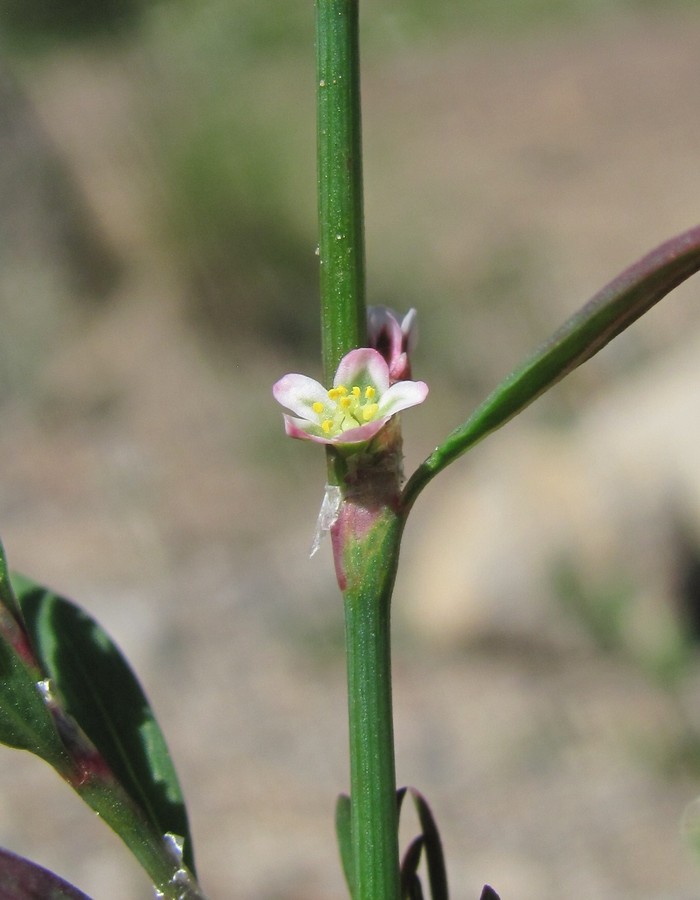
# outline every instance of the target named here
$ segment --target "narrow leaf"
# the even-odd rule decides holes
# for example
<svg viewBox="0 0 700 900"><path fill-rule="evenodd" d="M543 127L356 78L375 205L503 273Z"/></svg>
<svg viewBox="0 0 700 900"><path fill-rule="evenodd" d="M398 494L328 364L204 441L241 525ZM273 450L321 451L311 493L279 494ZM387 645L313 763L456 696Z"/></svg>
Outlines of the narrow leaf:
<svg viewBox="0 0 700 900"><path fill-rule="evenodd" d="M88 896L50 871L4 849L0 849L0 897L16 900L63 900L91 900Z"/></svg>
<svg viewBox="0 0 700 900"><path fill-rule="evenodd" d="M335 821L336 833L342 867L351 898L355 896L355 885L351 827L351 801L349 796L345 794L340 794L336 802Z"/></svg>
<svg viewBox="0 0 700 900"><path fill-rule="evenodd" d="M107 762L122 786L160 835L173 834L185 839L183 858L186 865L193 871L192 846L184 803L177 778L164 738L142 688L119 650L99 624L76 606L24 577L12 573L12 583L36 652L66 710L79 725Z"/></svg>
<svg viewBox="0 0 700 900"><path fill-rule="evenodd" d="M417 873L421 858L424 843L424 839L421 834L411 842L405 853L401 863L401 894L402 900L413 900L417 889L422 895L422 891Z"/></svg>
<svg viewBox="0 0 700 900"><path fill-rule="evenodd" d="M438 830L434 818L425 798L415 789L411 787L410 791L419 816L422 829L431 891L432 900L448 900L447 876L442 846Z"/></svg>
<svg viewBox="0 0 700 900"><path fill-rule="evenodd" d="M489 885L485 885L482 892L480 896L480 900L500 900L499 896Z"/></svg>
<svg viewBox="0 0 700 900"><path fill-rule="evenodd" d="M528 359L498 386L463 424L453 431L416 471L407 484L404 492L405 508L409 508L422 488L440 471L477 443L507 422L574 369L586 361L672 290L700 269L700 225L661 245L625 271L597 294Z"/></svg>
<svg viewBox="0 0 700 900"><path fill-rule="evenodd" d="M397 810L398 818L400 819L401 812L404 798L408 789L405 786L398 789L396 793L397 805Z"/></svg>

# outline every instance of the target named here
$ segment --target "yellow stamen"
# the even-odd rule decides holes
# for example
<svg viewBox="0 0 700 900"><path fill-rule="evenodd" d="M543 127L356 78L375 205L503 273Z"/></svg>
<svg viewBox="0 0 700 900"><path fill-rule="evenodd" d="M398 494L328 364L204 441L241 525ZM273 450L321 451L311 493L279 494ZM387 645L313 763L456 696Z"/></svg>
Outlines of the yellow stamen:
<svg viewBox="0 0 700 900"><path fill-rule="evenodd" d="M349 397L343 397L338 401L341 408L346 409L350 408L352 404L353 398Z"/></svg>
<svg viewBox="0 0 700 900"><path fill-rule="evenodd" d="M318 401L317 401L312 404L312 408L315 413L319 414L323 412L324 408L324 404Z"/></svg>
<svg viewBox="0 0 700 900"><path fill-rule="evenodd" d="M351 393L352 393L354 397L359 398L361 393L361 389L357 386L353 386Z"/></svg>
<svg viewBox="0 0 700 900"><path fill-rule="evenodd" d="M376 391L374 387L369 384L366 388L364 393L365 399L373 399L376 393Z"/></svg>
<svg viewBox="0 0 700 900"><path fill-rule="evenodd" d="M334 400L341 396L342 393L339 388L333 388L328 391L328 395L329 399Z"/></svg>
<svg viewBox="0 0 700 900"><path fill-rule="evenodd" d="M323 431L327 434L331 431L333 424L332 420L326 419L321 423L321 427Z"/></svg>
<svg viewBox="0 0 700 900"><path fill-rule="evenodd" d="M378 411L379 406L375 403L376 404L367 404L362 410L362 416L365 422L369 421L375 418Z"/></svg>

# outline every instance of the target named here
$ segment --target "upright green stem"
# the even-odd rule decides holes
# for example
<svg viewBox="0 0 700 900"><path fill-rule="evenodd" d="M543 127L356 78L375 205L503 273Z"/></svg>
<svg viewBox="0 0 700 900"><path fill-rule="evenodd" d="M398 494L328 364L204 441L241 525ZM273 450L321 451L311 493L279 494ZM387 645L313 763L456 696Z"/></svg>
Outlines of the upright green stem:
<svg viewBox="0 0 700 900"><path fill-rule="evenodd" d="M330 381L341 358L352 349L366 344L365 303L365 272L358 28L358 0L316 0L318 196L320 273L323 355L326 380Z"/></svg>
<svg viewBox="0 0 700 900"><path fill-rule="evenodd" d="M344 459L330 449L328 454L329 482L340 485L343 495L341 518L334 530L334 548L345 605L351 767L351 829L353 868L353 900L399 900L400 893L391 690L390 636L390 601L395 573L401 523L397 514L398 491L391 471L380 473L376 492L357 469L351 475ZM318 189L320 275L324 371L329 384L342 357L352 349L366 345L365 274L358 32L358 0L316 0Z"/></svg>
<svg viewBox="0 0 700 900"><path fill-rule="evenodd" d="M344 556L349 581L345 596L351 775L351 830L353 847L355 888L353 900L398 900L400 892L397 807L392 707L390 632L390 607L402 524L397 515L385 507L373 524L370 539L348 547ZM353 569L358 572L357 582L353 576Z"/></svg>

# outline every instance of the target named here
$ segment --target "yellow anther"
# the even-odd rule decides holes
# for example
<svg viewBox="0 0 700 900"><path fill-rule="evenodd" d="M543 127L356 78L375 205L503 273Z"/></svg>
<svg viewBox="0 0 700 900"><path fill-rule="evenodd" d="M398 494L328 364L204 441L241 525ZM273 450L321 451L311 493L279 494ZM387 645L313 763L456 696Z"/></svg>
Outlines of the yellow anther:
<svg viewBox="0 0 700 900"><path fill-rule="evenodd" d="M375 418L379 408L378 404L367 404L362 410L362 416L365 422L369 421Z"/></svg>
<svg viewBox="0 0 700 900"><path fill-rule="evenodd" d="M348 390L346 386L342 384L339 384L335 389L338 393L339 396L343 396L343 395L347 394Z"/></svg>
<svg viewBox="0 0 700 900"><path fill-rule="evenodd" d="M350 408L354 399L350 397L340 397L342 398L338 401L341 408L346 409Z"/></svg>
<svg viewBox="0 0 700 900"><path fill-rule="evenodd" d="M328 395L329 399L334 400L341 396L341 392L339 388L333 388L328 391Z"/></svg>
<svg viewBox="0 0 700 900"><path fill-rule="evenodd" d="M333 425L332 420L326 419L321 423L321 427L324 433L328 434L331 430Z"/></svg>
<svg viewBox="0 0 700 900"><path fill-rule="evenodd" d="M351 393L352 393L354 397L359 398L361 393L359 386L353 386Z"/></svg>
<svg viewBox="0 0 700 900"><path fill-rule="evenodd" d="M375 397L376 391L374 387L369 384L366 388L364 393L365 399L371 399Z"/></svg>
<svg viewBox="0 0 700 900"><path fill-rule="evenodd" d="M315 413L319 414L323 412L324 408L324 404L318 401L317 401L312 404L312 408Z"/></svg>

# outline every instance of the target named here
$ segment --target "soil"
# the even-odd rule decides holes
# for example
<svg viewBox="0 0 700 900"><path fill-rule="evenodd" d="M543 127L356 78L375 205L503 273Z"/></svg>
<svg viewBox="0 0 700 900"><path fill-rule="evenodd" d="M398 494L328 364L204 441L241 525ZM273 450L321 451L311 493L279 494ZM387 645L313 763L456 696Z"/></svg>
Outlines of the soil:
<svg viewBox="0 0 700 900"><path fill-rule="evenodd" d="M188 799L202 884L210 897L238 900L338 900L345 895L333 834L334 796L348 785L341 610L326 549L307 559L323 482L322 459L312 448L284 441L268 387L293 364L264 346L234 349L228 361L210 352L182 314L183 287L166 253L144 226L146 166L133 166L139 139L124 129L132 87L121 69L75 54L27 74L24 82L47 133L71 166L106 239L125 262L125 275L109 304L73 313L49 333L32 375L32 392L12 392L2 406L0 514L3 541L12 565L78 601L111 632L138 671L165 732ZM700 19L691 15L621 17L597 27L507 39L451 40L441 47L403 48L370 64L365 82L370 269L378 284L427 286L433 268L445 300L432 323L423 315L425 363L446 391L421 418L406 419L409 469L461 415L455 399L481 389L531 346L530 338L662 239L695 224L700 206L697 166L700 132L694 86L700 83ZM584 637L565 646L549 635L547 618L530 641L502 630L447 650L415 629L396 600L395 698L398 777L427 795L442 830L454 900L475 899L487 881L506 899L698 900L700 868L683 838L700 782L685 748L698 703L698 685L690 677L679 695L666 692L626 659L605 653ZM0 844L54 869L98 900L149 897L150 888L133 860L45 765L27 755L0 750ZM584 400L636 358L664 353L677 336L697 328L696 285L581 381L559 403ZM476 289L495 277L484 261L502 257L504 247L525 255L527 302L513 314L493 303L460 312L454 306L462 281ZM450 328L472 336L448 345L440 363L434 352ZM462 362L463 383L449 387Z"/></svg>

